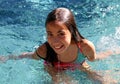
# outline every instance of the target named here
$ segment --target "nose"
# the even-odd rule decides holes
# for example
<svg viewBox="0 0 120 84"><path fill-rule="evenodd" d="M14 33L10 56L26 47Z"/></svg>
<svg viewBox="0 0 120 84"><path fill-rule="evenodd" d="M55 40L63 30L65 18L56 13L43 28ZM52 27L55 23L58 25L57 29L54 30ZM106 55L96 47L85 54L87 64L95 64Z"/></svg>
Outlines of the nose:
<svg viewBox="0 0 120 84"><path fill-rule="evenodd" d="M53 38L53 42L56 43L60 42L59 41L59 38L57 36Z"/></svg>

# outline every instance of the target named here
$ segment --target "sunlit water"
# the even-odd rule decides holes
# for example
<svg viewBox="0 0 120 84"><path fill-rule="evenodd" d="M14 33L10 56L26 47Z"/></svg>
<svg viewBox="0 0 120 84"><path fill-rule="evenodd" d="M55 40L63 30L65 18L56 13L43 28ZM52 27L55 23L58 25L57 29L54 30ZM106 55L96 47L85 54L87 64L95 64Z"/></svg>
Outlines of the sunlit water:
<svg viewBox="0 0 120 84"><path fill-rule="evenodd" d="M78 0L25 0L1 0L0 3L0 55L6 56L10 54L18 55L23 52L30 52L35 50L35 48L42 44L42 43L46 41L45 28L44 24L47 14L53 9L57 7L66 7L72 10L75 16L77 25L81 34L86 38L93 42L95 45L97 52L106 50L111 49L113 50L119 47L120 47L120 4L119 6L120 1L118 0ZM44 71L43 60L38 61L29 59L22 59L20 60L10 60L6 62L2 63L1 61L0 66L0 84L50 84L51 82L51 78L49 74ZM120 62L119 64L120 55L115 55L99 61L93 62L87 62L90 64L91 68L97 72L98 72L106 78L106 80L110 80L113 79L117 81L117 84L120 84ZM71 84L96 84L98 83L94 83L89 79L88 79L85 73L75 70L77 71L68 71L65 73L69 75L74 78L71 80Z"/></svg>

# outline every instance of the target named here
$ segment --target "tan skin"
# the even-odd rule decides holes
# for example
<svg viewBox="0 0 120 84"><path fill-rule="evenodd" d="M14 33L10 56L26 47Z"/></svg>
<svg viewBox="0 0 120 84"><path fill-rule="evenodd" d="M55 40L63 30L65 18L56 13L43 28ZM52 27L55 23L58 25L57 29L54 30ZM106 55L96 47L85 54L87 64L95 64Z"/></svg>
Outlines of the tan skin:
<svg viewBox="0 0 120 84"><path fill-rule="evenodd" d="M50 29L49 25L51 26L52 23L53 27L53 29L57 29L56 30L52 30L56 32L54 35L58 36L56 35L60 33L58 33L59 31L58 27L59 25L61 29L63 26L60 25L64 25L63 31L65 31L66 35L68 34L69 38L66 37L68 36L61 38L62 43L57 43L55 45L55 42L52 43L51 41L51 37L49 40L48 38L48 42L51 46L53 43L53 46L58 47L58 48L63 46L64 47L60 49L63 50L64 51L60 51L60 50L59 48L58 50L57 57L58 55L58 60L60 60L62 62L70 62L74 61L77 57L78 51L78 47L75 42L75 41L71 39L72 37L68 29L65 25L61 23L57 23L56 21L55 25L53 21L50 25L49 23L48 25L49 31L50 33ZM84 55L87 56L88 60L90 61L94 61L96 55L95 51L95 47L94 46L91 42L86 39L81 39L82 41L80 43L82 50ZM44 44L37 49L38 54L44 58L46 57L46 45ZM33 56L34 58L39 59L37 55L36 57L36 52ZM65 43L64 40L66 40L67 38L68 42L69 43ZM57 42L58 42L59 39L57 39ZM58 28L54 28L55 26ZM49 38L49 36L47 37ZM57 48L56 51L57 52ZM71 40L68 40L69 39Z"/></svg>
<svg viewBox="0 0 120 84"><path fill-rule="evenodd" d="M47 34L47 38L48 42L50 45L54 50L57 54L58 58L59 61L64 62L74 62L77 58L78 51L78 47L74 40L70 38L72 38L70 31L68 29L63 23L59 22L49 22L51 23L47 24L47 29L46 27ZM98 54L97 56L96 54L95 47L92 42L91 42L86 39L81 39L80 43L83 54L87 57L89 61L94 61L96 59L101 59L106 57L112 54L112 52L110 51L103 52ZM85 61L80 68L80 70L82 70L86 72L87 72L90 77L90 78L100 81L102 81L101 75L100 77L96 72L90 71L87 69L89 66ZM53 81L57 84L59 81L56 76L57 72L58 72L55 68L51 66L52 67L48 66L45 66L45 67L48 72L52 77ZM46 57L46 50L47 52L46 45L44 44L37 49L38 54L44 58ZM35 53L34 52L33 58L38 59L39 59L39 57L35 55L37 54ZM67 77L63 76L66 78L69 78ZM71 80L70 78L69 80Z"/></svg>
<svg viewBox="0 0 120 84"><path fill-rule="evenodd" d="M74 40L70 38L72 38L70 31L68 29L63 23L59 22L52 22L48 24L47 27L46 32L47 30L47 36L48 42L51 46L56 52L58 57L58 60L62 62L74 62L77 58L78 54L77 56L78 52L78 47ZM85 56L87 56L88 60L90 61L94 61L95 59L96 54L95 52L95 48L93 44L89 41L86 39L81 39L81 42L80 43L82 51ZM47 72L48 70L48 72L52 77L54 81L57 81L56 74L57 74L57 70L52 67L46 66L45 65ZM44 58L46 57L46 45L44 44L38 48L37 51L40 56ZM85 61L83 64L83 68L87 68L88 66L88 65ZM35 55L37 54L35 52L33 56L35 59L39 59L39 57Z"/></svg>
<svg viewBox="0 0 120 84"><path fill-rule="evenodd" d="M52 27L52 29L56 29L55 31L56 33L54 34L53 32L53 34L57 36L57 34L61 34L61 32L59 33L56 32L59 31L58 27L58 25L60 29L61 28L63 27L63 31L64 30L66 31L66 35L67 35L67 33L69 38L66 37L66 39L69 39L68 43L64 43L64 41L63 42L67 48L68 49L64 48L66 49L63 48L64 51L61 51L56 54L58 54L57 57L58 55L58 60L62 62L70 62L74 61L77 57L78 47L75 42L75 41L71 39L72 37L68 29L64 24L57 22L51 22L53 23L49 23L47 28L50 30L50 27L48 27L52 25L51 29ZM88 60L90 61L94 61L96 59L101 59L106 57L112 54L114 52L110 51L102 52L98 54L97 53L97 58L96 55L95 46L94 46L92 42L91 42L86 39L81 39L80 43L82 51L85 56L87 56ZM46 45L44 44L40 46L37 50L38 54L42 57L45 58L46 56L46 50L47 52ZM32 56L32 58L36 59L40 59L36 54L35 52ZM58 48L59 46L60 45L61 47L62 43L61 46L60 43L52 43L55 44ZM48 39L48 43L51 44L52 44L50 39L50 42L48 38L46 39ZM46 28L47 33L48 33L50 34L48 30ZM63 36L62 40L65 40L65 39ZM57 28L54 27L56 26ZM59 40L58 38L57 41ZM27 54L26 52L25 54ZM100 54L100 58L99 56ZM56 40L56 37L55 38Z"/></svg>
<svg viewBox="0 0 120 84"><path fill-rule="evenodd" d="M78 51L78 47L74 40L73 40L70 32L66 26L63 23L55 21L53 22L51 22L47 24L46 30L47 34L47 38L48 42L50 45L54 50L57 54L58 58L59 61L64 62L74 62L77 58ZM102 59L114 53L111 51L102 52L96 55L95 47L92 42L91 42L86 39L81 39L81 41L79 42L81 46L82 52L84 55L85 56L87 57L89 61L93 61L97 59ZM36 55L37 54L32 52L30 53L22 53L24 54L17 56L19 57L15 56L16 57L12 56L9 56L8 60L9 59L16 59L27 58L31 58L39 60L40 58ZM48 72L52 77L54 81L57 81L56 77L57 71L54 67L45 66L47 71L48 71ZM36 50L41 57L46 58L46 50L47 52L46 45L44 44L42 45ZM85 71L89 74L91 74L89 75L94 77L92 78L98 78L94 75L96 75L96 73L88 71L88 70L85 69L89 67L89 66L85 61L82 65L82 69L81 70ZM3 58L1 57L0 56L0 60L7 60ZM119 54L118 51L117 54Z"/></svg>

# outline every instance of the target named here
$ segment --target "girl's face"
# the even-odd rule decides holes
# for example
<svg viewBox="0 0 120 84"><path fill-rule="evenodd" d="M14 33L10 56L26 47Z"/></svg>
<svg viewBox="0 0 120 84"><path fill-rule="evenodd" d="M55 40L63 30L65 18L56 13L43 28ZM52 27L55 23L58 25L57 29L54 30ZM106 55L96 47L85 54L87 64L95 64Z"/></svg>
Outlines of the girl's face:
<svg viewBox="0 0 120 84"><path fill-rule="evenodd" d="M48 42L53 49L57 54L61 54L65 52L68 48L71 43L71 34L67 27L65 27L67 26L60 22L51 22L49 23L48 23L46 27L47 37Z"/></svg>

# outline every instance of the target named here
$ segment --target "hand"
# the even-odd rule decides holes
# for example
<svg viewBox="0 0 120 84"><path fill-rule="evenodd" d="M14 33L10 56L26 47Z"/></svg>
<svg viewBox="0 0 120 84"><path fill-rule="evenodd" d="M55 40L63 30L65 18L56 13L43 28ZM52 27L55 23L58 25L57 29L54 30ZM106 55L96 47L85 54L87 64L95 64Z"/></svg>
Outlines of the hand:
<svg viewBox="0 0 120 84"><path fill-rule="evenodd" d="M113 51L109 50L103 52L97 53L96 60L98 60L106 58L109 56L113 55Z"/></svg>
<svg viewBox="0 0 120 84"><path fill-rule="evenodd" d="M10 58L8 56L0 56L0 62L5 62Z"/></svg>
<svg viewBox="0 0 120 84"><path fill-rule="evenodd" d="M116 55L120 54L120 48L115 49L113 52L115 53L112 53Z"/></svg>

